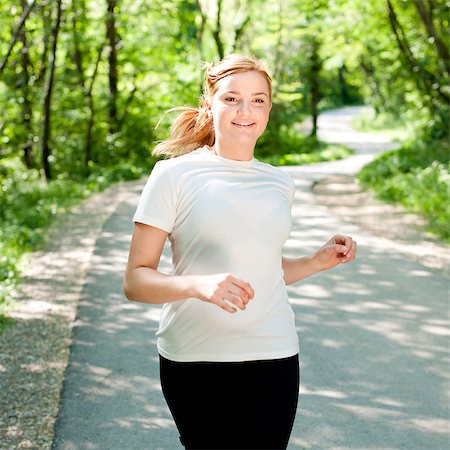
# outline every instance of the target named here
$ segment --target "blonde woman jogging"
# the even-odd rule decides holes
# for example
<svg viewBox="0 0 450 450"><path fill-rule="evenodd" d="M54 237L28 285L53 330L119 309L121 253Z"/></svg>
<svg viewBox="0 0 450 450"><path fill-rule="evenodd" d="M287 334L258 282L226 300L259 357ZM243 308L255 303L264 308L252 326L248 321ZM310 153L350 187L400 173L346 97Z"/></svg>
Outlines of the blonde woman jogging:
<svg viewBox="0 0 450 450"><path fill-rule="evenodd" d="M204 93L199 108L182 108L172 127L170 138L156 146L154 154L171 156L156 163L140 198L133 220L135 224L124 282L124 293L129 300L152 304L163 304L157 336L162 390L186 449L283 449L287 447L296 413L299 388L299 346L294 314L288 299L286 286L319 272L353 260L356 255L356 243L347 235L335 235L312 255L295 259L282 257L282 247L290 233L294 184L289 174L254 158L255 144L266 128L272 104L271 79L262 61L241 55L229 55L216 65L206 66ZM174 273L168 276L157 270L166 237L171 241Z"/></svg>

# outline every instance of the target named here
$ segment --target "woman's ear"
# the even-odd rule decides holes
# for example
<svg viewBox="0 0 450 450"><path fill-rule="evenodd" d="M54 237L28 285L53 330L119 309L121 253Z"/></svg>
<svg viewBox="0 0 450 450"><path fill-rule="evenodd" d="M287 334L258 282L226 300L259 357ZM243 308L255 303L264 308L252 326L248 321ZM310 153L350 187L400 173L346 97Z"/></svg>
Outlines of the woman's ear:
<svg viewBox="0 0 450 450"><path fill-rule="evenodd" d="M208 117L212 117L211 104L210 99L202 95L201 98L201 107L205 109L207 111L207 115Z"/></svg>
<svg viewBox="0 0 450 450"><path fill-rule="evenodd" d="M200 99L201 106L205 108L210 109L211 105L210 99L208 98L204 95L202 95Z"/></svg>
<svg viewBox="0 0 450 450"><path fill-rule="evenodd" d="M202 104L203 102L203 106L207 111L208 118L212 116L211 105L210 99L206 98L203 98Z"/></svg>

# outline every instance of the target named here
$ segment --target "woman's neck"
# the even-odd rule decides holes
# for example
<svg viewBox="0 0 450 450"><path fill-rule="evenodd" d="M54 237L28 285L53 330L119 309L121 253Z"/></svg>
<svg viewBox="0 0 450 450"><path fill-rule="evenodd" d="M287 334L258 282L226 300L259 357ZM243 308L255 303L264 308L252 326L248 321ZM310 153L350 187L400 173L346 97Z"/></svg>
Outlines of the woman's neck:
<svg viewBox="0 0 450 450"><path fill-rule="evenodd" d="M254 151L254 146L248 145L242 145L236 144L232 145L228 145L218 142L217 142L209 149L214 153L222 157L230 159L244 161L248 161L252 160Z"/></svg>

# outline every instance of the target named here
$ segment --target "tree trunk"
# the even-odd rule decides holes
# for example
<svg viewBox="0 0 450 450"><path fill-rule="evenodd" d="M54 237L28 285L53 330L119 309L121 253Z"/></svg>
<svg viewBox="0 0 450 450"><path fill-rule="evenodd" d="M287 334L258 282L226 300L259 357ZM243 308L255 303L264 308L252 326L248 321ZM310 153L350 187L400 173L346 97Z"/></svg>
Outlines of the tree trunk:
<svg viewBox="0 0 450 450"><path fill-rule="evenodd" d="M360 59L360 66L362 70L365 75L368 82L371 86L374 93L380 99L382 104L384 105L386 104L386 100L382 91L379 84L375 74L376 73L374 68L370 61L370 57L365 61L362 56ZM374 106L377 113L381 112L379 107L376 103Z"/></svg>
<svg viewBox="0 0 450 450"><path fill-rule="evenodd" d="M311 65L310 72L310 90L311 100L310 107L311 105L312 126L312 130L310 134L311 137L316 137L318 128L317 124L318 118L319 87L319 74L321 65L318 52L319 44L315 37L312 37L310 61Z"/></svg>
<svg viewBox="0 0 450 450"><path fill-rule="evenodd" d="M51 169L49 161L49 157L51 153L50 144L49 144L51 132L51 100L54 82L54 78L56 62L56 52L61 19L62 0L57 0L57 15L54 28L52 32L53 40L52 51L50 55L49 68L49 75L47 79L44 94L43 125L42 148L42 162L45 174L46 180L51 181L52 177Z"/></svg>
<svg viewBox="0 0 450 450"><path fill-rule="evenodd" d="M276 33L277 33L277 43L275 47L274 63L273 74L273 79L281 81L281 73L282 69L281 68L283 61L282 55L283 53L283 13L282 0L278 0L278 12L277 17L278 21L278 25Z"/></svg>
<svg viewBox="0 0 450 450"><path fill-rule="evenodd" d="M89 110L89 114L86 132L86 136L84 154L84 161L86 168L89 168L89 164L93 159L92 154L93 134L92 132L94 124L95 112L95 108L94 99L92 94L93 88L97 74L99 65L104 47L104 43L101 44L97 52L97 56L92 76L87 87L87 82L84 67L84 61L83 52L80 46L80 34L78 30L78 10L82 11L83 20L86 20L85 13L85 4L84 0L74 2L72 6L72 28L74 48L74 60L77 68L79 84L86 102Z"/></svg>
<svg viewBox="0 0 450 450"><path fill-rule="evenodd" d="M92 92L103 50L104 46L103 43L99 48L97 55L97 58L90 84L86 94L88 101L89 110L90 112L86 136L85 159L85 164L87 168L92 160L92 133L94 122L95 110L93 97Z"/></svg>
<svg viewBox="0 0 450 450"><path fill-rule="evenodd" d="M33 168L33 140L32 117L32 105L30 97L30 90L29 81L30 79L29 68L31 64L25 27L22 27L19 38L22 43L21 58L22 73L23 77L22 86L22 94L23 98L22 107L22 123L23 123L26 136L25 142L23 146L23 157L25 165L29 169ZM28 5L27 0L21 0L22 9L24 14Z"/></svg>
<svg viewBox="0 0 450 450"><path fill-rule="evenodd" d="M390 23L400 50L403 57L409 66L410 71L419 91L426 95L431 99L437 95L443 102L447 103L450 101L450 97L442 89L441 84L434 74L425 69L415 58L412 52L404 31L399 21L391 0L386 0L388 11L388 15ZM438 89L433 89L433 84L437 85ZM433 102L429 102L431 106Z"/></svg>
<svg viewBox="0 0 450 450"><path fill-rule="evenodd" d="M344 65L340 66L338 70L338 77L340 90L341 102L345 105L349 103L350 101L350 96L349 94L347 82L346 83L345 73L347 70L344 63Z"/></svg>
<svg viewBox="0 0 450 450"><path fill-rule="evenodd" d="M219 56L221 60L224 58L224 48L223 43L221 37L221 18L222 0L218 0L217 5L216 25L216 29L213 32L214 41L215 41Z"/></svg>
<svg viewBox="0 0 450 450"><path fill-rule="evenodd" d="M119 128L122 128L122 126L125 122L127 118L129 110L129 108L132 103L136 93L138 89L136 82L136 81L138 74L134 72L131 83L133 84L133 87L130 93L124 102L123 107L123 112L119 120ZM130 149L128 147L127 153L127 157L128 157L128 153Z"/></svg>
<svg viewBox="0 0 450 450"><path fill-rule="evenodd" d="M80 8L77 1L73 1L72 6L72 29L74 49L74 53L73 57L77 69L79 80L80 86L84 92L85 88L85 79L84 68L83 53L80 47L80 33L77 28L78 18L77 9L85 10L83 3Z"/></svg>
<svg viewBox="0 0 450 450"><path fill-rule="evenodd" d="M47 63L48 55L47 57L50 42L51 28L45 25L44 30L43 45L43 50L40 59L41 62L38 76L36 82L38 84L45 80L45 77L47 69ZM52 4L48 4L47 8L43 8L42 13L42 20L44 24L48 24L51 23L52 17Z"/></svg>
<svg viewBox="0 0 450 450"><path fill-rule="evenodd" d="M414 4L425 27L430 37L433 38L436 49L439 56L443 63L446 68L447 72L450 73L450 56L449 51L447 47L442 40L438 34L433 24L431 10L427 10L424 0L413 0Z"/></svg>
<svg viewBox="0 0 450 450"><path fill-rule="evenodd" d="M110 92L109 99L109 121L110 133L112 134L116 132L118 127L117 102L118 90L117 86L118 82L117 55L117 35L115 21L115 8L117 4L116 0L107 0L107 18L106 23L107 37L109 44L109 88Z"/></svg>
<svg viewBox="0 0 450 450"><path fill-rule="evenodd" d="M7 51L5 55L0 63L0 74L2 73L6 65L11 53L13 48L19 37L21 31L29 15L36 4L36 1L34 0L23 12L19 21L15 28L11 38L9 44Z"/></svg>
<svg viewBox="0 0 450 450"><path fill-rule="evenodd" d="M242 22L240 26L236 28L235 33L234 40L232 48L232 53L236 52L238 48L239 42L244 33L245 30L250 23L251 19L251 14L247 13L246 17L245 18Z"/></svg>
<svg viewBox="0 0 450 450"><path fill-rule="evenodd" d="M201 17L201 22L200 27L197 28L196 33L196 43L200 62L199 66L200 68L204 61L203 43L203 39L204 31L206 26L207 20L206 16L203 11L199 0L196 0L196 5ZM199 88L200 86L199 92L202 93L203 89L203 71L200 71L199 78Z"/></svg>

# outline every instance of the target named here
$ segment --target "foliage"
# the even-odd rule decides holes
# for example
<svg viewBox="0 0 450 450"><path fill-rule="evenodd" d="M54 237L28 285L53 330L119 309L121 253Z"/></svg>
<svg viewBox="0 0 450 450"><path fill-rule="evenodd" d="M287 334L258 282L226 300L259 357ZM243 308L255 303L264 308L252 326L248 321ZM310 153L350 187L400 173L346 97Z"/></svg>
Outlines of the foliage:
<svg viewBox="0 0 450 450"><path fill-rule="evenodd" d="M275 153L267 156L263 156L259 159L272 165L284 166L285 165L300 165L342 159L352 155L352 151L346 147L338 144L333 144L331 145L324 145L325 148L308 149L309 153L295 153L279 154Z"/></svg>
<svg viewBox="0 0 450 450"><path fill-rule="evenodd" d="M126 161L136 165L145 164L148 152L157 138L153 128L164 111L173 106L199 103L202 60L214 61L219 58L220 48L226 53L237 51L256 55L266 60L273 73L274 83L274 104L271 116L270 132L278 138L295 123L311 113L314 85L318 88L318 109L344 104L360 103L364 100L374 105L377 111L399 117L414 129L429 127L440 133L448 132L448 61L438 48L448 48L448 6L444 0L434 0L429 6L433 36L418 12L417 1L387 0L372 2L361 0L262 1L246 0L167 0L160 4L153 2L121 0L114 9L117 61L116 125L112 132L110 110L111 48L105 39L108 0L66 0L58 43L54 92L51 108L50 164L55 178L66 173L87 177L91 170ZM42 107L55 14L55 2L41 2L29 15L0 77L0 98L3 106L0 121L0 157L24 155L25 147L31 153L29 166L41 169L43 137L41 133L44 114ZM17 2L0 0L0 56L7 53L10 38L23 11ZM92 147L88 154L87 135L92 118ZM388 3L398 21L393 23ZM318 51L316 64L312 59L314 51Z"/></svg>
<svg viewBox="0 0 450 450"><path fill-rule="evenodd" d="M410 210L424 215L430 221L430 229L444 239L450 240L450 211L448 207L450 203L450 177L449 148L448 141L442 140L431 145L424 141L411 141L398 150L388 152L375 159L360 172L359 177L362 184L373 189L381 199L402 204Z"/></svg>
<svg viewBox="0 0 450 450"><path fill-rule="evenodd" d="M416 132L413 125L409 122L405 120L399 115L395 115L391 112L383 111L377 114L374 109L365 112L353 120L352 127L357 131L374 133L375 132L379 132L388 137L393 141L402 142L413 137Z"/></svg>
<svg viewBox="0 0 450 450"><path fill-rule="evenodd" d="M273 135L270 131L266 132L259 142L255 151L255 156L260 160L276 166L306 164L341 159L351 156L353 152L345 146L337 144L327 144L314 137L306 137L294 128L282 127L279 133Z"/></svg>

